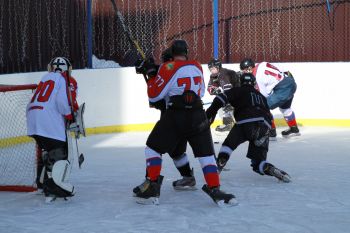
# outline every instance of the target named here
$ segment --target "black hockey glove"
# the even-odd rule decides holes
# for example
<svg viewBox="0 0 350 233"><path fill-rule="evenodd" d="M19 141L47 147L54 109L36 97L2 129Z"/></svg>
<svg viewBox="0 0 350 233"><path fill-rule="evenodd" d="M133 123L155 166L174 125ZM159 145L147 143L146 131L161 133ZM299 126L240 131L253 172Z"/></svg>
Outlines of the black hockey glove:
<svg viewBox="0 0 350 233"><path fill-rule="evenodd" d="M211 93L214 95L217 95L223 92L222 88L220 87L216 87L214 88L213 89Z"/></svg>
<svg viewBox="0 0 350 233"><path fill-rule="evenodd" d="M162 99L156 102L149 102L149 106L152 107L153 107L159 110L164 111L166 110L166 103L164 99Z"/></svg>
<svg viewBox="0 0 350 233"><path fill-rule="evenodd" d="M223 103L218 97L215 97L211 105L206 111L207 118L209 122L209 124L212 124L215 119L217 113L220 108L223 107L224 104ZM221 95L221 99L224 98L225 100L225 96L223 95Z"/></svg>
<svg viewBox="0 0 350 233"><path fill-rule="evenodd" d="M156 75L158 71L159 66L155 64L155 62L153 58L149 58L145 60L140 60L140 59L136 61L135 65L135 69L137 74L143 74L149 76L147 77L152 77Z"/></svg>
<svg viewBox="0 0 350 233"><path fill-rule="evenodd" d="M213 106L210 106L206 111L206 113L209 124L210 125L214 122L217 112Z"/></svg>

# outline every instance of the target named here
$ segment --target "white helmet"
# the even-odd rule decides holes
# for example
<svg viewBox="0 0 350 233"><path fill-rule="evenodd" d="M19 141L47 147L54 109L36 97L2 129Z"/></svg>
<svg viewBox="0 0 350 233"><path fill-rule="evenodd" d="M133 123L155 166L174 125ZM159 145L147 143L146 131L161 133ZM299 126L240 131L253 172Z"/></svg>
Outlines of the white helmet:
<svg viewBox="0 0 350 233"><path fill-rule="evenodd" d="M70 71L72 68L72 66L70 62L67 58L63 57L57 57L53 59L52 59L49 65L49 70L54 72L58 71L62 72L66 71Z"/></svg>

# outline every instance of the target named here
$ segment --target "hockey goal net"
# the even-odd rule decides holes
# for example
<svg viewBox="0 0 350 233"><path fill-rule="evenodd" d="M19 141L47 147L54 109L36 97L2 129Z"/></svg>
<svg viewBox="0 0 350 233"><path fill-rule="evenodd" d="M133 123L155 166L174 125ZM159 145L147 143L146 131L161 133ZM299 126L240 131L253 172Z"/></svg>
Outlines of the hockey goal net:
<svg viewBox="0 0 350 233"><path fill-rule="evenodd" d="M26 121L26 106L30 100L36 87L33 83L29 85L0 85L0 191L11 191L28 192L36 190L36 174L38 150L34 140L27 136Z"/></svg>

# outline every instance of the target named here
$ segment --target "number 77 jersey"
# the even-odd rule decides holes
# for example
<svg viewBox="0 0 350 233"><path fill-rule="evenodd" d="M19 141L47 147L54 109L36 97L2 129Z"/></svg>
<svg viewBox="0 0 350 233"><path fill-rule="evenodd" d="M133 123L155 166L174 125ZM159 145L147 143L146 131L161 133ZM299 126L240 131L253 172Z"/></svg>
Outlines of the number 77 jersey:
<svg viewBox="0 0 350 233"><path fill-rule="evenodd" d="M180 61L176 60L171 62L163 63L160 67L157 75L151 78L147 83L148 87L148 94L150 102L156 102L162 99L168 100L170 96L178 95L182 95L184 91L191 90L195 92L198 96L203 97L205 92L205 85L202 67L198 62L194 60L190 61Z"/></svg>

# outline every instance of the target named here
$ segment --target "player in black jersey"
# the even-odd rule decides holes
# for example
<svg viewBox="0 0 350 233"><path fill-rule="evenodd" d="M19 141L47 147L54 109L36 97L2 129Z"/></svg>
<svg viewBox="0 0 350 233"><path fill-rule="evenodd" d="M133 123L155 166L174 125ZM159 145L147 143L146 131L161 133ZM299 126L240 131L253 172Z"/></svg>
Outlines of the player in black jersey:
<svg viewBox="0 0 350 233"><path fill-rule="evenodd" d="M256 83L256 80L253 74L245 73L240 77L241 87L234 87L216 96L211 105L206 111L209 122L212 123L219 109L229 103L235 108L234 115L236 123L229 133L222 145L217 159L217 163L219 171L223 169L229 159L231 154L238 146L246 141L249 141L247 156L251 161L251 166L254 171L262 175L266 175L273 176L284 182L290 182L290 176L285 172L277 168L266 161L269 144L269 130L271 126L272 117L268 107L266 98L258 91L254 87Z"/></svg>

